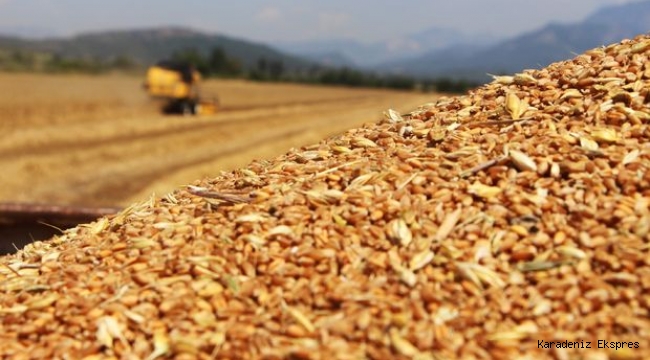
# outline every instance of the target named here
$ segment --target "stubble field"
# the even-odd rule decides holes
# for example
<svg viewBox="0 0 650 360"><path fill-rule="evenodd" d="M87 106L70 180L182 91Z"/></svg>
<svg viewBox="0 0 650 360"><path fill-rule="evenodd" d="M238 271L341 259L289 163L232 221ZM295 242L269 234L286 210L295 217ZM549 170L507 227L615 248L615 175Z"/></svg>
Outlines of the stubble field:
<svg viewBox="0 0 650 360"><path fill-rule="evenodd" d="M218 95L223 108L215 115L195 117L161 115L158 106L150 101L142 89L140 78L133 76L75 76L19 74L0 74L0 202L12 201L94 206L122 206L145 199L153 194L162 195L184 184L242 166L254 159L263 159L282 154L291 148L310 144L366 122L376 122L389 107L405 113L435 99L435 95L379 90L338 88L285 84L263 84L232 80L212 80L204 82L203 91L207 96Z"/></svg>

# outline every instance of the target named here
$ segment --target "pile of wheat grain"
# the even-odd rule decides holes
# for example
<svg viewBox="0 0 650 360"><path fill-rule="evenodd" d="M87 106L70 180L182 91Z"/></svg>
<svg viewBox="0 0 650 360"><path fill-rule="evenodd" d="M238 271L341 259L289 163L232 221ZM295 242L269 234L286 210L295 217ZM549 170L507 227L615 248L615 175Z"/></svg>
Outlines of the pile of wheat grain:
<svg viewBox="0 0 650 360"><path fill-rule="evenodd" d="M501 77L466 96L439 100L404 117L389 110L384 120L269 161L256 161L247 167L134 206L117 215L67 231L61 236L0 259L0 356L9 358L240 359L481 359L552 358L619 359L650 358L650 38L642 37L589 51L570 61L553 64L546 69Z"/></svg>

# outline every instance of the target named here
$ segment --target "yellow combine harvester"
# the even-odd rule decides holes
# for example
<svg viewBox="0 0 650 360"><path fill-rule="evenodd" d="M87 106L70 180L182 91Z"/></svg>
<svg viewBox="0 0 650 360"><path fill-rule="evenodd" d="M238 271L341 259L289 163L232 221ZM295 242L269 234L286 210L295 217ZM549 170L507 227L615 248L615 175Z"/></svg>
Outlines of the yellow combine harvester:
<svg viewBox="0 0 650 360"><path fill-rule="evenodd" d="M163 110L166 113L173 113L189 115L192 114L212 114L216 113L218 106L218 100L215 98L210 100L201 97L199 93L199 84L201 80L201 75L193 66L181 62L169 61L162 61L147 70L146 78L144 86L151 97L164 101Z"/></svg>

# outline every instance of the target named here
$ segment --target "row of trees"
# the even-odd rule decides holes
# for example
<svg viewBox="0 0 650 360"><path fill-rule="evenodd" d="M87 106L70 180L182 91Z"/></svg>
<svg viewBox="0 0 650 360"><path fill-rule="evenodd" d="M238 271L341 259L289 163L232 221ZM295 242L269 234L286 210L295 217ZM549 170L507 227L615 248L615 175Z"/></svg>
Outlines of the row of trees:
<svg viewBox="0 0 650 360"><path fill-rule="evenodd" d="M399 75L383 75L347 67L335 68L315 65L308 68L288 68L281 60L260 58L254 63L246 66L240 61L231 57L221 48L216 47L205 54L192 47L172 54L173 59L190 63L206 77L244 78L256 81L291 82L359 87L391 88L393 89L450 92L454 93L463 92L477 85L466 81L446 79L416 79L412 77ZM56 54L38 53L17 50L8 52L0 52L0 70L17 71L31 71L101 73L112 71L142 71L141 65L127 56L120 56L110 59L64 57Z"/></svg>
<svg viewBox="0 0 650 360"><path fill-rule="evenodd" d="M173 56L174 59L188 62L195 66L206 77L215 76L222 77L245 78L256 81L280 81L358 87L367 87L446 92L463 92L478 85L464 80L440 79L427 79L423 80L403 75L379 75L375 73L346 67L337 68L318 66L297 70L287 69L282 61L259 58L255 64L246 69L238 60L231 58L220 48L214 48L206 57L195 49L191 48L175 52Z"/></svg>
<svg viewBox="0 0 650 360"><path fill-rule="evenodd" d="M175 60L191 63L202 75L209 77L213 76L226 77L241 77L243 73L243 66L237 59L231 58L227 55L223 49L217 47L212 49L207 57L196 49L192 48L186 49L182 51L177 51L171 56Z"/></svg>
<svg viewBox="0 0 650 360"><path fill-rule="evenodd" d="M97 58L76 58L64 57L57 54L43 53L33 52L21 50L8 51L0 52L0 70L5 71L39 71L55 73L89 73L96 74L114 70L125 71L134 71L140 67L136 62L125 56L120 56L110 59L104 60Z"/></svg>

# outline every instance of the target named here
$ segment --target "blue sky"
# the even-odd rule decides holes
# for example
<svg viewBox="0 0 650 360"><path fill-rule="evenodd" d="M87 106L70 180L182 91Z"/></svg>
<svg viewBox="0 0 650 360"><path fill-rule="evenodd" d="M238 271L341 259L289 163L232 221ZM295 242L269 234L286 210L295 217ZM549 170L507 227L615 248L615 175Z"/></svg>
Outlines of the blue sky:
<svg viewBox="0 0 650 360"><path fill-rule="evenodd" d="M573 22L581 20L601 6L630 2L629 0L447 0L443 1L423 0L279 0L272 1L252 0L175 0L0 0L0 31L18 28L53 32L59 35L67 35L86 31L139 28L163 25L180 25L257 41L288 41L337 38L348 38L368 42L389 39L416 32L432 27L442 27L463 30L468 33L487 33L501 37L513 36L524 31L532 30L549 22Z"/></svg>

